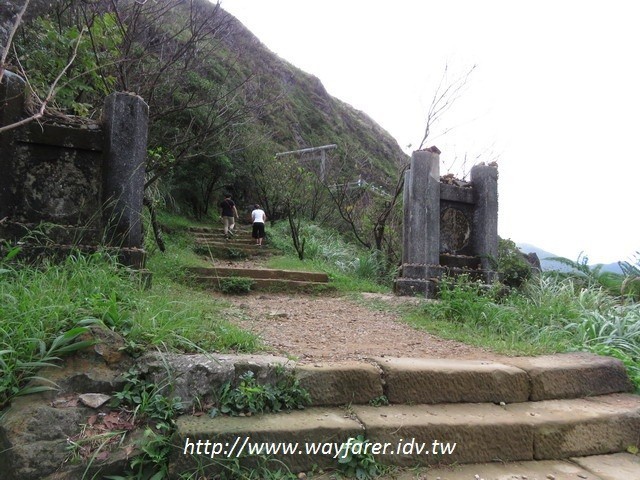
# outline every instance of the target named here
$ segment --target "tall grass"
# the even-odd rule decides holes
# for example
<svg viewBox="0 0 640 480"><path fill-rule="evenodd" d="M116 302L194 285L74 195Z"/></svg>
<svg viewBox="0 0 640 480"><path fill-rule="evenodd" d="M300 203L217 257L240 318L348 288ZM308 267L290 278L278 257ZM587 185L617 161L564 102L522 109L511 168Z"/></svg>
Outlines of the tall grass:
<svg viewBox="0 0 640 480"><path fill-rule="evenodd" d="M595 286L580 287L570 278L541 275L530 280L521 291L515 291L503 297L499 288L488 289L467 279L445 280L441 287L441 301L428 303L419 310L411 312L407 317L408 321L419 328L427 329L431 332L509 354L537 354L576 350L585 350L615 356L624 361L636 385L640 387L640 305L623 298L611 296L604 288Z"/></svg>
<svg viewBox="0 0 640 480"><path fill-rule="evenodd" d="M312 268L324 270L330 274L333 285L342 291L388 291L393 276L386 272L384 256L380 252L367 250L346 242L338 233L309 223L303 227L302 234L306 240L305 253L305 261L300 263L302 269L306 264ZM288 232L288 225L284 222L278 222L270 229L269 239L274 246L284 252L289 257L295 254Z"/></svg>
<svg viewBox="0 0 640 480"><path fill-rule="evenodd" d="M36 378L38 369L48 365L59 364L61 356L75 349L86 347L88 343L78 341L78 337L87 331L88 326L97 325L114 330L123 336L132 353L150 348L158 348L182 351L254 351L261 347L256 336L243 331L222 319L223 304L204 292L191 289L174 281L166 272L184 260L174 258L151 262L160 267L151 289L145 289L129 270L117 264L114 258L104 253L70 255L63 263L46 262L36 267L23 265L7 259L0 260L0 410L16 396L34 391L28 383Z"/></svg>
<svg viewBox="0 0 640 480"><path fill-rule="evenodd" d="M60 356L74 349L84 347L86 343L77 343L76 338L86 331L86 326L107 313L96 311L96 301L102 292L116 292L123 281L122 275L111 269L99 253L89 256L72 255L62 264L46 263L37 268L22 268L8 265L5 261L0 264L0 368L2 375L0 382L0 407L16 396L33 390L26 387L27 382L32 379L39 368L56 363Z"/></svg>

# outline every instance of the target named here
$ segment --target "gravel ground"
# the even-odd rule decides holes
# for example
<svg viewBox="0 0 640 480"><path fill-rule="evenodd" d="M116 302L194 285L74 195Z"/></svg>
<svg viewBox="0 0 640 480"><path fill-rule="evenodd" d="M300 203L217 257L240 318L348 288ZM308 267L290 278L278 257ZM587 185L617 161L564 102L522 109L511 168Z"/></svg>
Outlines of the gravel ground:
<svg viewBox="0 0 640 480"><path fill-rule="evenodd" d="M294 294L262 293L257 292L246 296L224 296L233 306L228 309L229 320L240 327L258 334L273 353L292 356L304 364L320 361L364 360L376 356L450 358L495 360L499 357L492 352L458 342L443 339L415 329L400 320L397 307L403 303L425 301L413 298L376 294L362 294L360 301L355 297Z"/></svg>

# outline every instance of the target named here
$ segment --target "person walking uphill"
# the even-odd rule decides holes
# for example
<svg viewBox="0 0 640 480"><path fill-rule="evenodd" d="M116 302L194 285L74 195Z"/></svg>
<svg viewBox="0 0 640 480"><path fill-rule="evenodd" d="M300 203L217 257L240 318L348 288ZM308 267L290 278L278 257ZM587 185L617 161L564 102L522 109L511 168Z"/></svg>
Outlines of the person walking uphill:
<svg viewBox="0 0 640 480"><path fill-rule="evenodd" d="M230 234L231 235L235 235L233 231L235 224L235 219L238 218L238 213L235 204L231 198L231 194L225 194L224 199L220 204L222 211L221 215L222 217L224 228L224 236L228 238Z"/></svg>
<svg viewBox="0 0 640 480"><path fill-rule="evenodd" d="M262 243L265 236L265 229L266 215L264 211L259 204L256 204L251 214L252 224L252 237L256 239L256 246L262 246Z"/></svg>

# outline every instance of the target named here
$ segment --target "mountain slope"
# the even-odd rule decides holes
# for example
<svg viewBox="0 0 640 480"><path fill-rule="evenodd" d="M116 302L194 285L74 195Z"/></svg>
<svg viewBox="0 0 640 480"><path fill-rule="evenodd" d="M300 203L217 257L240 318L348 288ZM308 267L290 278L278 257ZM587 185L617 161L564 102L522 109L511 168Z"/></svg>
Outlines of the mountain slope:
<svg viewBox="0 0 640 480"><path fill-rule="evenodd" d="M226 54L237 55L239 67L250 79L246 91L249 101L256 101L277 94L277 99L265 115L256 118L263 131L274 142L274 147L283 150L292 150L337 143L341 156L352 164L353 175L361 175L366 180L381 184L391 184L395 182L399 166L408 161L408 157L402 150L395 139L365 113L328 94L320 79L299 69L272 52L239 21L226 12L222 13L227 16L227 31L222 41L227 50Z"/></svg>

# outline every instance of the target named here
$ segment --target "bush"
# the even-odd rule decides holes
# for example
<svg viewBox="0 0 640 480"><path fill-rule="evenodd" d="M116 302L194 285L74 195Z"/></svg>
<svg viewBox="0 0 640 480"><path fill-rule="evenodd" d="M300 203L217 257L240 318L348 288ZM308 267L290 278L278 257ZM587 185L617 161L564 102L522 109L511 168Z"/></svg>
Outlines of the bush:
<svg viewBox="0 0 640 480"><path fill-rule="evenodd" d="M504 284L513 288L520 288L526 280L530 278L532 274L532 267L525 259L523 255L512 240L508 239L499 239L498 251L497 270Z"/></svg>
<svg viewBox="0 0 640 480"><path fill-rule="evenodd" d="M255 284L255 281L249 278L233 277L223 278L220 281L220 289L223 293L228 294L245 294L249 293Z"/></svg>

